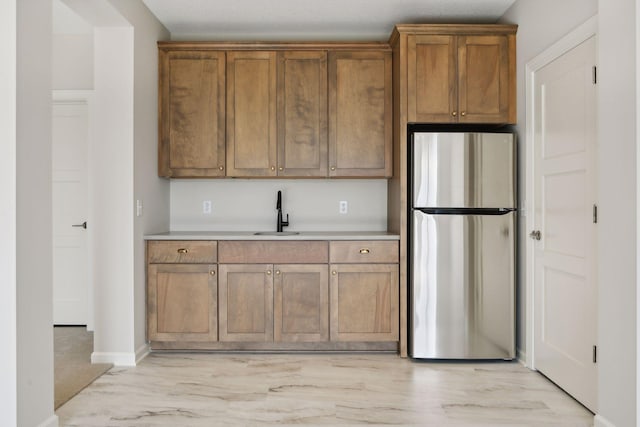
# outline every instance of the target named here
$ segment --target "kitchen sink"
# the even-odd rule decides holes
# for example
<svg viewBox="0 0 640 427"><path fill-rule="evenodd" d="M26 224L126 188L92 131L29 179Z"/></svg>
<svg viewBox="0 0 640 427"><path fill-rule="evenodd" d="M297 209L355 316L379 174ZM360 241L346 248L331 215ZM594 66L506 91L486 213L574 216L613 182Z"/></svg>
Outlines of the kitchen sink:
<svg viewBox="0 0 640 427"><path fill-rule="evenodd" d="M298 235L299 233L300 232L288 231L283 231L279 232L275 231L267 231L265 232L258 232L254 233L254 235L275 236L285 236Z"/></svg>

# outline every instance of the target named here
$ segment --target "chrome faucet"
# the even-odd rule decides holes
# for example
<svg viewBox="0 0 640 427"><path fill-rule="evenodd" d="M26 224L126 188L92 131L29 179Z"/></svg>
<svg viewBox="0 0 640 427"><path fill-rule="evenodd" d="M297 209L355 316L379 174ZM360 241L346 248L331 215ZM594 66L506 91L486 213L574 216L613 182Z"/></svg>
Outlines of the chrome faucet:
<svg viewBox="0 0 640 427"><path fill-rule="evenodd" d="M283 227L288 226L289 226L289 216L287 213L286 220L287 221L283 221L282 212L282 200L281 202L282 196L281 191L277 191L277 202L276 206L277 212L277 232L281 232L283 231Z"/></svg>

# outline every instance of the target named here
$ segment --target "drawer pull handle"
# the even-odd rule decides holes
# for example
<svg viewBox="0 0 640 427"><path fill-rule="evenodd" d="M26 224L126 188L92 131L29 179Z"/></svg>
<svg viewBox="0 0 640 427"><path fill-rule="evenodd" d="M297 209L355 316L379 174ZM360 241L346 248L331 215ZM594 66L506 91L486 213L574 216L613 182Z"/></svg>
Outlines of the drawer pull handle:
<svg viewBox="0 0 640 427"><path fill-rule="evenodd" d="M186 254L188 253L188 249L184 248L180 248L176 251L180 254Z"/></svg>
<svg viewBox="0 0 640 427"><path fill-rule="evenodd" d="M358 251L362 254L366 254L370 253L370 250L367 248L363 248Z"/></svg>
<svg viewBox="0 0 640 427"><path fill-rule="evenodd" d="M211 270L213 271L210 271L210 275L213 275L211 276L215 275L215 271Z"/></svg>

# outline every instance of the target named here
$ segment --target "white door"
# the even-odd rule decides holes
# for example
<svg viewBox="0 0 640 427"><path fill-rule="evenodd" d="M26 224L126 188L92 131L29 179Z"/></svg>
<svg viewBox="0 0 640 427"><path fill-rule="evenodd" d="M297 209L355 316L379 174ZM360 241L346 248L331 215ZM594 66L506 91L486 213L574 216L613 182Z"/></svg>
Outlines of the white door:
<svg viewBox="0 0 640 427"><path fill-rule="evenodd" d="M88 320L88 292L89 288L87 230L83 225L87 221L88 201L87 166L88 110L87 104L82 102L53 102L52 141L53 253L53 319L55 325L86 325Z"/></svg>
<svg viewBox="0 0 640 427"><path fill-rule="evenodd" d="M530 237L534 239L534 360L535 368L593 411L597 410L597 375L594 357L594 347L597 341L596 228L594 221L594 205L596 201L596 174L595 157L596 135L596 90L593 67L596 63L596 39L592 37L536 72L534 78L534 206L535 228Z"/></svg>

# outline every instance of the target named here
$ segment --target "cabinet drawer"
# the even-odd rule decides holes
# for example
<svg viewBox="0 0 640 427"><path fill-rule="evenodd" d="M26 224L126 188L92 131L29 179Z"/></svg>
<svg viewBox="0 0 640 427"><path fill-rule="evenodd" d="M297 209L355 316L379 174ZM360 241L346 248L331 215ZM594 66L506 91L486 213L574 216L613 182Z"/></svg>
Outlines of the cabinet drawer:
<svg viewBox="0 0 640 427"><path fill-rule="evenodd" d="M308 263L328 263L328 243L325 241L219 241L219 263L227 263L231 264L240 263L256 263L285 264Z"/></svg>
<svg viewBox="0 0 640 427"><path fill-rule="evenodd" d="M395 263L399 262L399 247L397 241L332 241L330 244L330 263Z"/></svg>
<svg viewBox="0 0 640 427"><path fill-rule="evenodd" d="M147 246L148 254L148 263L217 263L217 241L149 241Z"/></svg>

